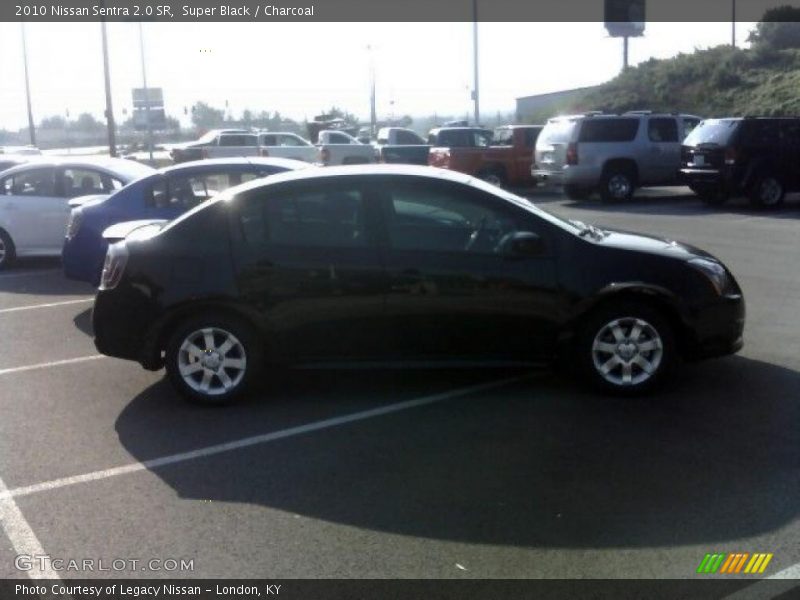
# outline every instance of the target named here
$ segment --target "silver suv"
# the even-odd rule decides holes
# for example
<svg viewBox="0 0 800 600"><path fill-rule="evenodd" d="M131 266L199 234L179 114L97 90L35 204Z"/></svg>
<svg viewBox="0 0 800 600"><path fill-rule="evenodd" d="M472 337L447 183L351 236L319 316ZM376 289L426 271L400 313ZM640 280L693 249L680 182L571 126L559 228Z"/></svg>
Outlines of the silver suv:
<svg viewBox="0 0 800 600"><path fill-rule="evenodd" d="M637 187L655 185L679 185L681 162L681 142L701 120L698 116L679 114L656 114L649 111L633 111L619 115L596 113L557 117L549 120L539 136L534 152L531 174L538 183L563 185L564 192L572 199L584 199L597 190L604 202L629 199Z"/></svg>

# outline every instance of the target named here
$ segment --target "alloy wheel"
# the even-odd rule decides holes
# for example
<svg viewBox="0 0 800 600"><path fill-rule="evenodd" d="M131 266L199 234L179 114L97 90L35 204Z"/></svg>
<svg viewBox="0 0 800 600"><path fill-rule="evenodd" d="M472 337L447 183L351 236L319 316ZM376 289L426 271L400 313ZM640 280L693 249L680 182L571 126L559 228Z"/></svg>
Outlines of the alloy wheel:
<svg viewBox="0 0 800 600"><path fill-rule="evenodd" d="M200 394L214 396L228 393L241 383L247 369L247 358L243 344L231 333L221 328L209 327L196 330L186 336L180 346L177 359L179 373L186 385Z"/></svg>
<svg viewBox="0 0 800 600"><path fill-rule="evenodd" d="M615 199L625 199L631 194L631 182L627 175L617 173L611 176L607 183L607 188L610 195Z"/></svg>
<svg viewBox="0 0 800 600"><path fill-rule="evenodd" d="M592 344L592 360L597 373L607 382L615 386L624 387L641 385L653 377L662 363L664 344L658 332L648 321L634 317L616 318L601 327Z"/></svg>
<svg viewBox="0 0 800 600"><path fill-rule="evenodd" d="M779 181L778 181L773 177L766 177L759 182L758 192L758 196L761 202L765 206L773 206L779 203L783 195L783 189Z"/></svg>
<svg viewBox="0 0 800 600"><path fill-rule="evenodd" d="M5 263L7 256L7 248L5 243L1 235L0 237L0 266L1 266Z"/></svg>

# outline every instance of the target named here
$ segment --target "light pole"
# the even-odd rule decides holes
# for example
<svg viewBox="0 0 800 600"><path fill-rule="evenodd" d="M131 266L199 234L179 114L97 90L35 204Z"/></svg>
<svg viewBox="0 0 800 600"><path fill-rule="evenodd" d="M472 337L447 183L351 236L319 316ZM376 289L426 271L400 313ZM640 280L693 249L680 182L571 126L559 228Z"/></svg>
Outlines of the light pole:
<svg viewBox="0 0 800 600"><path fill-rule="evenodd" d="M144 97L145 103L145 117L147 133L147 143L148 147L150 164L152 165L154 161L153 156L153 150L152 129L150 115L150 103L147 83L143 32L142 23L138 22L139 27L140 49L143 84Z"/></svg>
<svg viewBox="0 0 800 600"><path fill-rule="evenodd" d="M732 29L732 39L731 44L733 48L736 48L736 0L731 0L732 10L732 19L731 23Z"/></svg>
<svg viewBox="0 0 800 600"><path fill-rule="evenodd" d="M32 110L28 68L27 51L25 28L24 22L21 23L22 44L24 67L24 72L26 95L28 120L29 128L30 142L32 146L36 146L36 142L35 127Z"/></svg>
<svg viewBox="0 0 800 600"><path fill-rule="evenodd" d="M112 158L117 156L115 133L115 122L113 112L112 99L110 81L110 75L106 27L106 23L104 19L101 23L102 45L105 89L107 130L108 134L109 153Z"/></svg>
<svg viewBox="0 0 800 600"><path fill-rule="evenodd" d="M377 117L376 112L376 79L374 59L373 48L371 45L367 45L367 50L369 54L370 95L370 133L372 137L376 136Z"/></svg>
<svg viewBox="0 0 800 600"><path fill-rule="evenodd" d="M480 122L479 93L479 69L478 58L479 54L478 49L478 7L477 0L473 0L473 56L474 82L472 94L472 98L474 103L474 115L475 125L478 126Z"/></svg>

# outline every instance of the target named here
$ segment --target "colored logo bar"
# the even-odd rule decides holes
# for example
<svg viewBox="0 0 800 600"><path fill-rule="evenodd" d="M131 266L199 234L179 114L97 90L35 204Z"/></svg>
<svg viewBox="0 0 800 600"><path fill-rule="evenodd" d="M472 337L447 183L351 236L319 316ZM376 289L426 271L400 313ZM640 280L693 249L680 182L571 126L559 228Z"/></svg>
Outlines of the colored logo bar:
<svg viewBox="0 0 800 600"><path fill-rule="evenodd" d="M757 553L736 552L732 553L722 553L706 554L697 569L696 573L707 574L759 574L764 573L769 563L773 557L773 553Z"/></svg>

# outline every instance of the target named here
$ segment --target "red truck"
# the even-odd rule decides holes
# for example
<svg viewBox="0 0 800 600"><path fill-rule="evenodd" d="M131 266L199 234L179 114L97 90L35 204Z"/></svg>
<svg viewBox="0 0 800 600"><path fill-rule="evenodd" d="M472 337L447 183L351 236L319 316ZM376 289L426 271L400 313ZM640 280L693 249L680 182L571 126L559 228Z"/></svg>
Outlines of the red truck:
<svg viewBox="0 0 800 600"><path fill-rule="evenodd" d="M539 125L509 125L496 128L491 137L475 135L476 144L469 146L437 146L430 149L428 164L432 166L454 170L472 175L499 186L507 186L522 187L535 184L531 174L532 157L537 138L543 127Z"/></svg>

